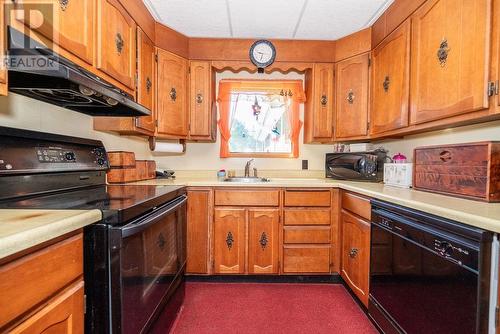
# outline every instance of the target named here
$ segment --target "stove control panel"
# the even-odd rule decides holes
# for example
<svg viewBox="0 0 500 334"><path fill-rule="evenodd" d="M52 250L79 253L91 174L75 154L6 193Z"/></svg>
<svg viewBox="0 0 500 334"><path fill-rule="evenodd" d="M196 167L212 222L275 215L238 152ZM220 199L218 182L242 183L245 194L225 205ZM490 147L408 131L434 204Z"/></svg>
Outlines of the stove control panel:
<svg viewBox="0 0 500 334"><path fill-rule="evenodd" d="M74 151L65 150L59 147L40 147L36 148L36 152L39 163L73 163L77 161L77 157Z"/></svg>

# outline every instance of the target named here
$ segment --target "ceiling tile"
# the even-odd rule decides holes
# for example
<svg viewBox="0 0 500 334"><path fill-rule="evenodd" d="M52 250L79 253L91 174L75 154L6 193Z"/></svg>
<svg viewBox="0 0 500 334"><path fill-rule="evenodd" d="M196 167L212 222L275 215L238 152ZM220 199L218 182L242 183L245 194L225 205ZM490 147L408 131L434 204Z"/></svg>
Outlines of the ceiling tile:
<svg viewBox="0 0 500 334"><path fill-rule="evenodd" d="M230 29L225 0L149 0L145 1L148 6L154 8L153 16L158 16L161 23L190 37L231 37Z"/></svg>
<svg viewBox="0 0 500 334"><path fill-rule="evenodd" d="M304 12L303 17L297 30L296 39L308 39L335 40L365 28L367 25L378 12L389 0L310 0Z"/></svg>
<svg viewBox="0 0 500 334"><path fill-rule="evenodd" d="M237 38L270 38L289 39L293 38L293 33L303 5L305 0L254 0L250 1L246 0L228 0L229 5L234 35Z"/></svg>

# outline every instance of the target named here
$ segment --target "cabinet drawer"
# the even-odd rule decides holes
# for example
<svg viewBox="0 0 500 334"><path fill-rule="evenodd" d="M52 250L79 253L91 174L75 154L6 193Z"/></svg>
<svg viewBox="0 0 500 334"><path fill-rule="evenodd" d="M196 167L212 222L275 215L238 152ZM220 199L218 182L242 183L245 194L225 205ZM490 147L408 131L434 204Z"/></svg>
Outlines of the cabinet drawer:
<svg viewBox="0 0 500 334"><path fill-rule="evenodd" d="M284 225L330 225L331 217L331 213L330 209L285 209L284 214Z"/></svg>
<svg viewBox="0 0 500 334"><path fill-rule="evenodd" d="M330 246L303 246L285 245L283 252L283 273L330 273Z"/></svg>
<svg viewBox="0 0 500 334"><path fill-rule="evenodd" d="M236 190L224 189L215 190L215 205L218 206L279 206L279 190L273 189L246 189L244 190L240 189Z"/></svg>
<svg viewBox="0 0 500 334"><path fill-rule="evenodd" d="M285 206L292 206L309 207L320 206L329 207L331 204L330 190L312 190L308 191L300 190L285 190Z"/></svg>
<svg viewBox="0 0 500 334"><path fill-rule="evenodd" d="M346 192L342 192L342 208L347 210L355 214L368 220L371 220L371 205L369 199L358 195L353 193Z"/></svg>
<svg viewBox="0 0 500 334"><path fill-rule="evenodd" d="M6 264L0 267L0 290L2 294L0 301L0 328L33 307L43 302L83 274L83 247L82 234L75 236Z"/></svg>
<svg viewBox="0 0 500 334"><path fill-rule="evenodd" d="M330 243L330 226L314 226L310 227L294 226L289 226L284 228L284 243L293 244L303 244L310 243L317 244Z"/></svg>

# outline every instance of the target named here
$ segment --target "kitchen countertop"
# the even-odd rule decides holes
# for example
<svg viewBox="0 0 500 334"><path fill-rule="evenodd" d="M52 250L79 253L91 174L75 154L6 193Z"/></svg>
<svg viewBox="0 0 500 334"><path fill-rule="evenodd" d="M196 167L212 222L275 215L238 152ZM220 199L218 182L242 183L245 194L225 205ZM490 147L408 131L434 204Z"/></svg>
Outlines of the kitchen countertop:
<svg viewBox="0 0 500 334"><path fill-rule="evenodd" d="M143 181L139 184L176 185L181 185L195 187L279 187L338 188L354 192L374 198L425 212L473 226L500 233L500 203L487 203L408 189L397 188L378 183L355 182L334 180L323 178L271 178L271 182L261 183L243 183L218 181L215 177L184 177L173 180L161 179Z"/></svg>
<svg viewBox="0 0 500 334"><path fill-rule="evenodd" d="M102 216L100 210L46 210L24 209L0 209L0 259L37 245L101 220Z"/></svg>

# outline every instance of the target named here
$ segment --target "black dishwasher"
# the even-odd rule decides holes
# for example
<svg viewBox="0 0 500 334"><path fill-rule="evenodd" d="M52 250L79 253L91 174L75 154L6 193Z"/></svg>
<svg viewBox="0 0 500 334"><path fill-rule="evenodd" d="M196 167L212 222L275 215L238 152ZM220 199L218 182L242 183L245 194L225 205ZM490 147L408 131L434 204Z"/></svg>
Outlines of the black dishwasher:
<svg viewBox="0 0 500 334"><path fill-rule="evenodd" d="M434 334L452 333L456 334L488 333L489 291L492 233L428 214L376 200L372 201L370 280L369 315L385 333Z"/></svg>

